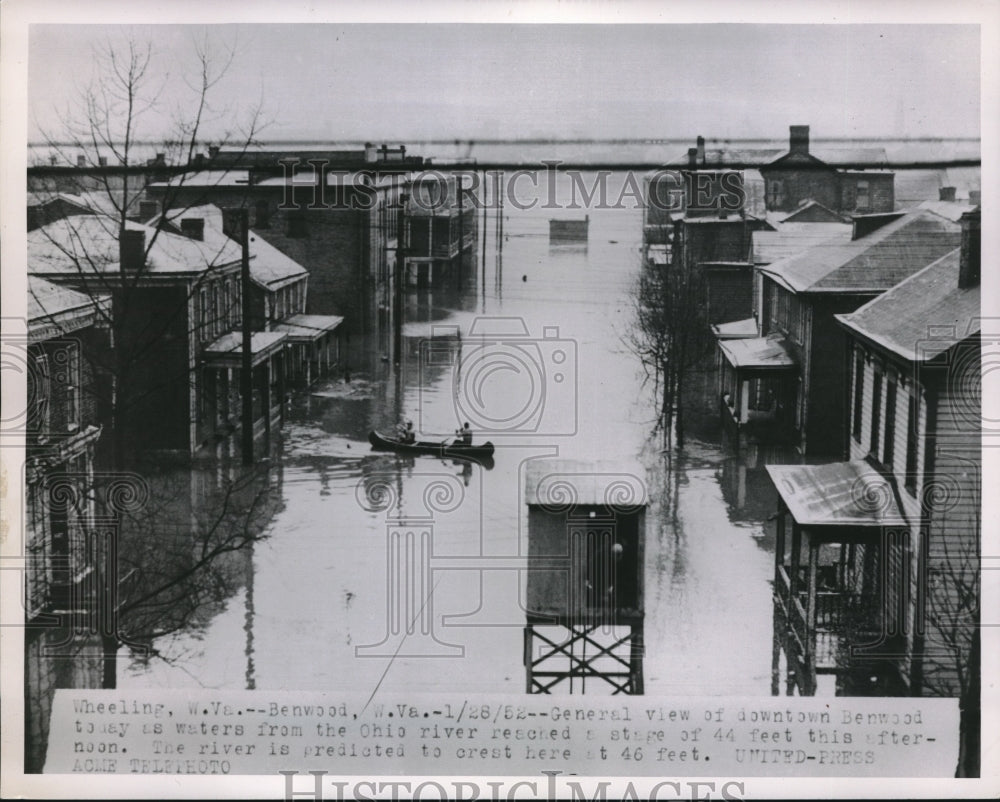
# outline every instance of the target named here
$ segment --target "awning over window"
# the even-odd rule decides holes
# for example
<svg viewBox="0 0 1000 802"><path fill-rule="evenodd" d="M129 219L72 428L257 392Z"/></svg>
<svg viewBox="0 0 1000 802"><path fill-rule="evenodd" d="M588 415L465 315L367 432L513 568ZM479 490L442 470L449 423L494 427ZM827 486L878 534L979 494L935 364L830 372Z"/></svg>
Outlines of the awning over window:
<svg viewBox="0 0 1000 802"><path fill-rule="evenodd" d="M777 370L791 370L797 365L787 350L783 339L774 337L720 340L718 346L728 362L736 369Z"/></svg>
<svg viewBox="0 0 1000 802"><path fill-rule="evenodd" d="M767 465L767 470L780 496L797 523L802 526L907 527L908 522L900 510L893 487L887 478L862 460L821 465Z"/></svg>

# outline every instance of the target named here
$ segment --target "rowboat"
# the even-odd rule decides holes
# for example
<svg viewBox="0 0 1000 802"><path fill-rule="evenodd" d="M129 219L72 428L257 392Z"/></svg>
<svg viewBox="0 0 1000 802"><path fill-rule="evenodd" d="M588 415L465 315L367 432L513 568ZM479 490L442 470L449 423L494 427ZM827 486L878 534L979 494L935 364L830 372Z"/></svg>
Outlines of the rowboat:
<svg viewBox="0 0 1000 802"><path fill-rule="evenodd" d="M494 447L490 441L479 445L468 445L446 441L441 442L423 441L417 441L413 443L404 443L398 439L387 437L374 430L369 433L369 440L374 450L389 450L406 454L426 454L436 456L443 459L460 459L471 460L485 464L492 463Z"/></svg>

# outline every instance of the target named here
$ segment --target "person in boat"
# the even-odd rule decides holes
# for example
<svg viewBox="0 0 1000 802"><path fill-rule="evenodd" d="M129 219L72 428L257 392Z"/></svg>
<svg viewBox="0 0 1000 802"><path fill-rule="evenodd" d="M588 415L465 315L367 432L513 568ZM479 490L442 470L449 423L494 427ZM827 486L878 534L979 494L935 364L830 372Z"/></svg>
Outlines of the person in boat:
<svg viewBox="0 0 1000 802"><path fill-rule="evenodd" d="M406 420L404 424L400 426L398 430L400 443L411 444L415 442L416 438L412 420Z"/></svg>
<svg viewBox="0 0 1000 802"><path fill-rule="evenodd" d="M462 427L455 432L456 436L455 445L471 445L472 443L473 433L468 422L465 422Z"/></svg>

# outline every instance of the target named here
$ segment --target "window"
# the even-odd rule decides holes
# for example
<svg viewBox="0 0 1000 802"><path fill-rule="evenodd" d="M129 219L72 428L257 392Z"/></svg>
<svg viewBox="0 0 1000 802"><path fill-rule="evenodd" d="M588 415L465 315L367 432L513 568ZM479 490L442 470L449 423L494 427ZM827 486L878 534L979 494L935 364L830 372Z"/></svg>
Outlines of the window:
<svg viewBox="0 0 1000 802"><path fill-rule="evenodd" d="M212 324L211 329L214 337L219 335L222 323L220 293L220 287L218 282L214 282L211 289L212 307Z"/></svg>
<svg viewBox="0 0 1000 802"><path fill-rule="evenodd" d="M50 368L48 354L40 353L35 356L34 363L34 372L28 377L32 385L29 389L29 398L32 402L32 421L39 440L44 441L50 434Z"/></svg>
<svg viewBox="0 0 1000 802"><path fill-rule="evenodd" d="M223 288L223 308L224 312L223 317L224 325L223 327L225 331L233 328L232 323L233 314L232 313L232 280L227 278L224 283Z"/></svg>
<svg viewBox="0 0 1000 802"><path fill-rule="evenodd" d="M773 179L767 183L767 208L774 208L782 205L784 201L783 192L783 180Z"/></svg>
<svg viewBox="0 0 1000 802"><path fill-rule="evenodd" d="M869 184L868 180L862 180L857 182L856 193L856 210L868 210L870 207Z"/></svg>
<svg viewBox="0 0 1000 802"><path fill-rule="evenodd" d="M918 408L916 396L910 395L908 399L906 465L905 487L911 495L916 495L917 478L916 474L918 441L917 437L918 417Z"/></svg>
<svg viewBox="0 0 1000 802"><path fill-rule="evenodd" d="M81 369L78 343L72 342L66 345L65 354L66 358L65 369L66 382L65 389L65 425L67 431L77 431L80 425L80 377Z"/></svg>
<svg viewBox="0 0 1000 802"><path fill-rule="evenodd" d="M876 369L873 379L871 425L870 436L869 453L877 459L879 442L881 419L882 387L882 374Z"/></svg>
<svg viewBox="0 0 1000 802"><path fill-rule="evenodd" d="M893 466L895 437L895 418L897 395L897 383L893 377L889 377L887 382L886 393L885 430L882 463L891 471Z"/></svg>
<svg viewBox="0 0 1000 802"><path fill-rule="evenodd" d="M210 322L210 317L208 293L207 288L201 288L199 299L200 311L200 326L202 339L211 339Z"/></svg>
<svg viewBox="0 0 1000 802"><path fill-rule="evenodd" d="M859 445L861 441L861 434L862 408L864 385L864 367L865 365L863 353L859 350L856 354L855 359L855 380L853 404L853 411L852 432L853 438Z"/></svg>

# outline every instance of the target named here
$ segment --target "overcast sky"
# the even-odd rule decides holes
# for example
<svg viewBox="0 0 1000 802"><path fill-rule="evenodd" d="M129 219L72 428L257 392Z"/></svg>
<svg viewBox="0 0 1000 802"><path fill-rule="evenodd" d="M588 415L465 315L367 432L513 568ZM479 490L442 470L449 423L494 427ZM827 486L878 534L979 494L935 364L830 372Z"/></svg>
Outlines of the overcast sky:
<svg viewBox="0 0 1000 802"><path fill-rule="evenodd" d="M152 39L157 55L151 70L162 89L159 110L189 109L190 95L181 77L192 64L192 40L210 30L217 42L238 42L238 56L214 96L226 120L261 98L273 123L266 133L268 139L413 141L426 138L593 137L689 138L699 132L713 138L784 138L790 123L810 123L814 137L869 136L979 136L980 44L978 27L965 25L565 25L269 25L110 27L91 25L34 25L29 38L29 140L38 139L39 125L58 133L61 117L77 86L93 76L92 45L109 37L118 42L128 31ZM170 130L169 114L149 113L144 119L143 135L154 140Z"/></svg>

